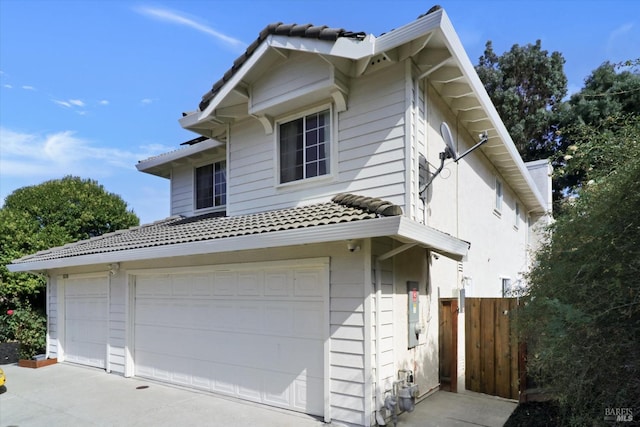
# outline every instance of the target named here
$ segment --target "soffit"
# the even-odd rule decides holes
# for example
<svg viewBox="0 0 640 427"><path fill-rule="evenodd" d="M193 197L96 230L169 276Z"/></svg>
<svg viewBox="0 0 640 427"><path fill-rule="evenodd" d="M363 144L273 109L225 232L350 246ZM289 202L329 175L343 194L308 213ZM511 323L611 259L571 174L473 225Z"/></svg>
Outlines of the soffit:
<svg viewBox="0 0 640 427"><path fill-rule="evenodd" d="M139 171L169 179L171 176L171 170L177 167L196 164L203 161L218 157L225 158L226 145L222 142L212 139L206 139L194 143L190 143L194 140L184 143L189 144L179 149L143 160L139 161L136 167Z"/></svg>

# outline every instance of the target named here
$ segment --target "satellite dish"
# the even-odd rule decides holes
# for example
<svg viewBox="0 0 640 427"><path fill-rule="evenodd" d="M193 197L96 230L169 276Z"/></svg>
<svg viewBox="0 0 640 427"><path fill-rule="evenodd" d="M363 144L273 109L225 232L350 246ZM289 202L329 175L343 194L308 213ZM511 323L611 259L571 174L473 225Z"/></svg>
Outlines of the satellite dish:
<svg viewBox="0 0 640 427"><path fill-rule="evenodd" d="M449 128L446 122L442 122L440 129L441 134L446 145L445 153L445 157L453 159L455 161L457 161L457 157L456 150L454 145L452 136Z"/></svg>
<svg viewBox="0 0 640 427"><path fill-rule="evenodd" d="M419 188L419 194L422 198L423 194L436 177L443 170L446 159L452 159L456 163L464 157L475 150L488 141L488 130L479 135L480 141L460 155L457 155L450 130L446 122L442 122L440 129L441 134L446 145L444 152L439 153L440 165L438 169L433 173L426 183Z"/></svg>

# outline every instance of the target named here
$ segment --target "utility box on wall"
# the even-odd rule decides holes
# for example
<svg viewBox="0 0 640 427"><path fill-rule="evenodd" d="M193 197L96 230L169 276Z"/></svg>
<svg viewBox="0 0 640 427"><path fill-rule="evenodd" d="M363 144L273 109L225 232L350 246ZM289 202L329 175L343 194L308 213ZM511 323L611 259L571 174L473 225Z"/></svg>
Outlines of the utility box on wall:
<svg viewBox="0 0 640 427"><path fill-rule="evenodd" d="M407 281L408 305L408 348L415 348L419 343L420 323L419 300L419 285L417 281Z"/></svg>

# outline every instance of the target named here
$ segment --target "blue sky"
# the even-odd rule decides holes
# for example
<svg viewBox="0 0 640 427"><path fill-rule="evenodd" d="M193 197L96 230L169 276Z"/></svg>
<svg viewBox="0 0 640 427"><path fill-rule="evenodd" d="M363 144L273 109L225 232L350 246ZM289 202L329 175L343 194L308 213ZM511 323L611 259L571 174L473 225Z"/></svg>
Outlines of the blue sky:
<svg viewBox="0 0 640 427"><path fill-rule="evenodd" d="M379 35L412 21L435 4L422 1L293 1L142 1L104 0L68 1L0 0L0 201L17 188L70 174L97 180L109 191L120 195L145 223L169 216L169 181L136 171L136 161L173 149L197 135L182 129L178 122L182 112L196 109L201 97L270 22L321 24ZM438 3L445 8L473 64L477 63L487 40L493 40L494 50L500 55L514 44L526 44L541 39L544 50L561 52L566 60L565 68L571 92L581 89L584 78L604 61L617 62L640 57L640 3L634 0L612 1L481 1L443 0Z"/></svg>

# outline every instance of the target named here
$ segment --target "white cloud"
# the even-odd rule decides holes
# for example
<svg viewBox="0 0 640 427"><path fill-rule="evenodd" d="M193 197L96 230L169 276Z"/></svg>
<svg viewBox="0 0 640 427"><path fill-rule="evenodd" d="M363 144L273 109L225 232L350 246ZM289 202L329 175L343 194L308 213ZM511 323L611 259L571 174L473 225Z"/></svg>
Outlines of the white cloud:
<svg viewBox="0 0 640 427"><path fill-rule="evenodd" d="M628 49L631 49L631 46L636 46L637 41L633 39L637 39L637 31L634 36L634 23L627 23L619 26L610 32L607 42L607 54L614 63L615 61L614 57L620 54L622 58L628 59Z"/></svg>
<svg viewBox="0 0 640 427"><path fill-rule="evenodd" d="M85 102L81 100L77 99L73 99L63 100L52 99L53 102L61 106L72 109L85 107ZM87 113L84 111L78 111L77 110L78 114L83 115Z"/></svg>
<svg viewBox="0 0 640 427"><path fill-rule="evenodd" d="M55 100L54 98L53 102L59 105L63 106L67 108L71 108L72 106L69 102L60 100Z"/></svg>
<svg viewBox="0 0 640 427"><path fill-rule="evenodd" d="M11 89L14 87L10 84L4 84L3 87L10 89Z"/></svg>
<svg viewBox="0 0 640 427"><path fill-rule="evenodd" d="M148 98L145 98L141 100L140 103L144 105L148 105L153 103L153 100Z"/></svg>
<svg viewBox="0 0 640 427"><path fill-rule="evenodd" d="M109 105L109 101L107 100L101 100L97 103L100 105L105 105L103 106Z"/></svg>
<svg viewBox="0 0 640 427"><path fill-rule="evenodd" d="M171 149L170 147L155 145L140 147L138 151L130 151L112 147L99 146L86 139L77 136L74 131L63 131L47 134L36 134L17 132L0 126L0 167L3 177L36 177L44 179L56 178L66 175L87 175L95 178L114 175L120 169L135 170L135 165L138 161Z"/></svg>
<svg viewBox="0 0 640 427"><path fill-rule="evenodd" d="M609 43L614 43L616 39L630 32L633 28L633 23L628 23L620 26L611 32L609 36Z"/></svg>
<svg viewBox="0 0 640 427"><path fill-rule="evenodd" d="M135 10L143 15L163 21L189 27L205 34L212 36L234 50L239 50L244 49L246 45L241 41L239 40L224 34L206 25L200 23L193 19L188 17L181 13L165 9L149 7L140 7Z"/></svg>
<svg viewBox="0 0 640 427"><path fill-rule="evenodd" d="M35 87L28 85L24 85L23 84L22 89L26 90L30 90L34 91L36 90Z"/></svg>

